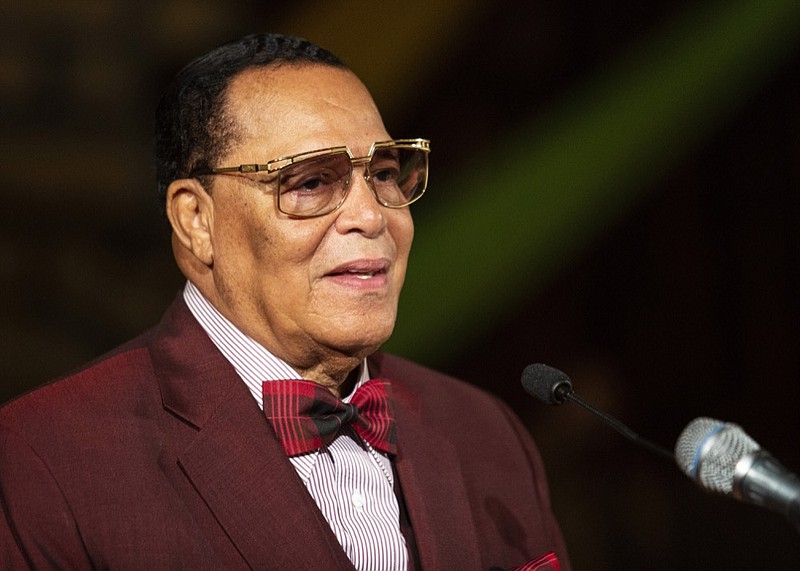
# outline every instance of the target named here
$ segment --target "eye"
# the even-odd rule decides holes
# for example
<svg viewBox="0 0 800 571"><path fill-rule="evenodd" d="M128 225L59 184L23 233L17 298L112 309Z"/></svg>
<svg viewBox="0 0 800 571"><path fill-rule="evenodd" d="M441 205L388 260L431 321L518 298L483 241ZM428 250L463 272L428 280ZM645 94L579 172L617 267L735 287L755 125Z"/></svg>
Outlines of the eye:
<svg viewBox="0 0 800 571"><path fill-rule="evenodd" d="M320 176L314 178L310 178L306 180L299 183L294 190L299 191L312 191L317 189L322 185L326 185L331 183L330 177L321 174Z"/></svg>
<svg viewBox="0 0 800 571"><path fill-rule="evenodd" d="M281 194L292 192L299 193L311 193L319 191L323 192L328 191L340 181L340 175L335 171L331 169L319 168L298 168L285 173L282 177L281 184Z"/></svg>
<svg viewBox="0 0 800 571"><path fill-rule="evenodd" d="M372 172L372 177L375 181L383 184L396 182L399 174L399 170L395 168L385 168L380 170Z"/></svg>
<svg viewBox="0 0 800 571"><path fill-rule="evenodd" d="M399 161L394 157L376 157L370 166L370 171L372 179L377 183L382 184L395 184L400 174L401 170Z"/></svg>

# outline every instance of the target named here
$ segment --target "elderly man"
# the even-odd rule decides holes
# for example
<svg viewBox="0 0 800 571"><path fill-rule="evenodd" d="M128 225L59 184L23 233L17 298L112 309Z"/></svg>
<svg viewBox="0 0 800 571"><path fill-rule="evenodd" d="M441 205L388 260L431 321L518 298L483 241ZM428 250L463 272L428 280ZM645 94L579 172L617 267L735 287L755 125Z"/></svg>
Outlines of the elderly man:
<svg viewBox="0 0 800 571"><path fill-rule="evenodd" d="M305 40L261 33L218 48L182 69L163 98L157 114L158 180L172 232L172 248L188 283L157 327L73 374L16 400L0 410L0 566L4 569L412 569L567 568L566 556L558 527L552 515L540 458L526 431L502 403L468 385L377 350L392 332L414 231L409 206L426 192L429 144L425 139L391 139L366 88L335 56Z"/></svg>

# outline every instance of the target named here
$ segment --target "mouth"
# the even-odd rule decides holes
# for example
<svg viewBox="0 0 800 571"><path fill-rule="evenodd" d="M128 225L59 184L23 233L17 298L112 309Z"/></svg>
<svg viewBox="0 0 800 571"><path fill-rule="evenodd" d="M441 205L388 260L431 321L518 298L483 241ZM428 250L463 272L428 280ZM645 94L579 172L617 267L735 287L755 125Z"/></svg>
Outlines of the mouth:
<svg viewBox="0 0 800 571"><path fill-rule="evenodd" d="M357 278L357 279L366 280L370 279L379 273L377 272L364 273L348 271L347 274Z"/></svg>
<svg viewBox="0 0 800 571"><path fill-rule="evenodd" d="M390 266L389 261L384 259L364 259L347 262L336 267L325 274L325 278L332 278L343 283L358 283L378 285L384 283Z"/></svg>

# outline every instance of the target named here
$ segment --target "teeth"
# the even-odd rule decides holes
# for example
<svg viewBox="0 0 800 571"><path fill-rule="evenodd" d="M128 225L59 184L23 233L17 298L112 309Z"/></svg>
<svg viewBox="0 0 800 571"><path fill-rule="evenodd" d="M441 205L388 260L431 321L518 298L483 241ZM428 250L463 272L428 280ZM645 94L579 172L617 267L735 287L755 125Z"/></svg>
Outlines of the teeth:
<svg viewBox="0 0 800 571"><path fill-rule="evenodd" d="M361 280L368 280L383 272L380 270L365 270L349 269L341 272L341 275L346 275L357 278Z"/></svg>

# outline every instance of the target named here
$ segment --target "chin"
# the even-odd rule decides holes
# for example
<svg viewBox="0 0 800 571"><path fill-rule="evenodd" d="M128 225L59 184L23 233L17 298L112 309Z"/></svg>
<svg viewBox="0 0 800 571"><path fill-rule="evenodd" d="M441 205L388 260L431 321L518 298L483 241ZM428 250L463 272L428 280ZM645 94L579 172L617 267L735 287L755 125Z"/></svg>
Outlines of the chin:
<svg viewBox="0 0 800 571"><path fill-rule="evenodd" d="M374 352L384 343L388 340L391 335L393 327L385 328L375 328L365 327L360 329L342 331L337 335L335 339L331 339L329 346L334 347L342 353L354 356L365 357Z"/></svg>
<svg viewBox="0 0 800 571"><path fill-rule="evenodd" d="M396 303L389 304L385 303L378 304L362 302L353 306L342 304L327 306L324 316L319 312L315 313L320 319L309 324L316 333L314 337L328 347L337 349L343 353L354 354L371 353L383 344L391 335L394 329L396 314Z"/></svg>

